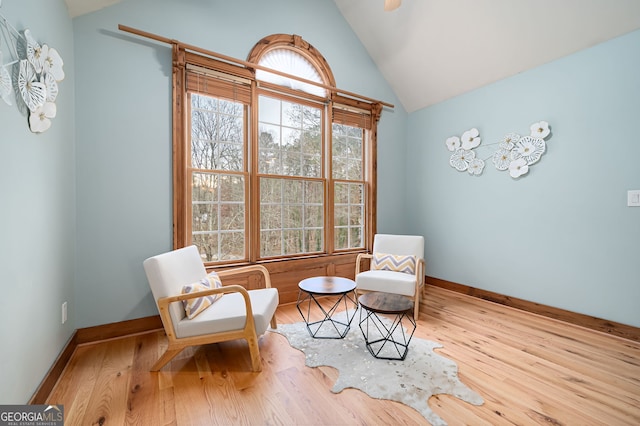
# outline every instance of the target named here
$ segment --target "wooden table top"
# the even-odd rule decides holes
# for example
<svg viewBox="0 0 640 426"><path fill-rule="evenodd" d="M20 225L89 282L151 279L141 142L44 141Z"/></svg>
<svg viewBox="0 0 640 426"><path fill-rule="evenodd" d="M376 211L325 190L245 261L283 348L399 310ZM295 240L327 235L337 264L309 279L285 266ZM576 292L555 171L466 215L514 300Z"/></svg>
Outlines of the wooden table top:
<svg viewBox="0 0 640 426"><path fill-rule="evenodd" d="M329 295L344 294L354 290L357 284L351 279L340 277L322 276L320 277L313 277L302 280L299 284L299 288L307 293Z"/></svg>
<svg viewBox="0 0 640 426"><path fill-rule="evenodd" d="M397 294L378 292L369 292L362 295L358 298L359 303L365 308L370 311L380 313L386 313L388 314L404 312L410 310L414 307L414 303L407 297Z"/></svg>

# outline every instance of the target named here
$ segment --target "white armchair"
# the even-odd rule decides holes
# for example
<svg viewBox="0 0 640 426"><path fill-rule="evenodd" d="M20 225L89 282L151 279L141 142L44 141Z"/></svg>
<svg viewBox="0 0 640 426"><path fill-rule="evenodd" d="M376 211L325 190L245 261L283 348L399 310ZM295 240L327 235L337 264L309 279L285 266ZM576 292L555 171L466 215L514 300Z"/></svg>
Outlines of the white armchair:
<svg viewBox="0 0 640 426"><path fill-rule="evenodd" d="M183 248L148 258L142 263L159 310L162 321L169 343L165 352L152 367L150 371L158 371L186 347L239 339L246 339L250 351L252 371L261 371L261 363L257 338L266 332L270 322L272 328L277 328L275 312L279 302L278 290L271 287L269 272L263 266L254 265L221 271L217 273L222 281L234 275L254 272L263 274L266 288L249 290L239 285L225 285L221 287L181 295L183 287L207 278L207 273L196 245ZM225 294L191 320L187 317L182 301L200 298L205 296Z"/></svg>
<svg viewBox="0 0 640 426"><path fill-rule="evenodd" d="M357 294L374 291L399 294L407 297L414 302L414 319L418 320L420 296L424 288L424 240L422 236L403 235L375 234L374 239L372 254L362 253L357 256L355 273L356 289ZM363 272L361 264L364 259L370 259L370 269Z"/></svg>

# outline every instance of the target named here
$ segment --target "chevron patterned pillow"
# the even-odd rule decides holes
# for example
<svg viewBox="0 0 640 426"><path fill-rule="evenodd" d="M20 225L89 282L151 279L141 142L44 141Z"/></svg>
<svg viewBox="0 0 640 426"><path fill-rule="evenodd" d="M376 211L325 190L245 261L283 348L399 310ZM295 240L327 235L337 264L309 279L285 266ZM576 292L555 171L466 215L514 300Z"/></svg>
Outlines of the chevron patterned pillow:
<svg viewBox="0 0 640 426"><path fill-rule="evenodd" d="M206 296L187 300L183 300L183 304L186 314L189 319L192 319L214 303L223 294L214 294ZM211 272L203 279L198 282L188 285L183 286L182 294L186 294L206 290L213 288L218 288L222 287L222 283L216 272Z"/></svg>
<svg viewBox="0 0 640 426"><path fill-rule="evenodd" d="M406 273L409 274L415 274L416 266L416 257L412 255L396 255L384 253L373 253L373 257L371 261L371 270L386 270Z"/></svg>

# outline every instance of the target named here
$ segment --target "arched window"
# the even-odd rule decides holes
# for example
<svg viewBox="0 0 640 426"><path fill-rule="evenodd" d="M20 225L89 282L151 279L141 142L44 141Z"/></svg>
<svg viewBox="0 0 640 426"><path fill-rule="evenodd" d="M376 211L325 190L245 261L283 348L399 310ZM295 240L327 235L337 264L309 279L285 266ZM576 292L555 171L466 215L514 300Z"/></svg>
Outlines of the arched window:
<svg viewBox="0 0 640 426"><path fill-rule="evenodd" d="M193 53L178 45L174 45L174 238L174 247L196 244L206 264L212 266L245 263L313 259L352 254L369 249L375 230L375 131L381 108L381 104L346 95L337 89L332 71L323 56L310 44L297 35L275 34L260 40L249 53L246 61L231 61ZM353 269L353 258L343 256L348 268ZM309 265L318 265L318 261L309 260ZM329 262L334 273L337 264Z"/></svg>
<svg viewBox="0 0 640 426"><path fill-rule="evenodd" d="M299 78L330 86L335 86L335 81L331 70L323 56L312 46L297 35L276 34L266 37L259 42L252 50L248 57L248 62L258 64L263 67L299 77ZM322 87L273 73L263 69L257 69L255 79L298 90L321 97L330 97L330 93Z"/></svg>

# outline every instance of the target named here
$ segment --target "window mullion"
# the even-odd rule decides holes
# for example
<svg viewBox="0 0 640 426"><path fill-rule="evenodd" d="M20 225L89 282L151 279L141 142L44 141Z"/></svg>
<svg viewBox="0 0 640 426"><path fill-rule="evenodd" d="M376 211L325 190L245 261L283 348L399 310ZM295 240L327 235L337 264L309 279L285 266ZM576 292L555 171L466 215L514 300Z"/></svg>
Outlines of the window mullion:
<svg viewBox="0 0 640 426"><path fill-rule="evenodd" d="M259 131L258 100L259 96L257 88L257 82L254 80L251 85L251 108L249 108L249 140L247 144L249 151L249 158L250 190L249 192L250 196L248 201L249 219L247 224L248 230L247 234L249 238L249 258L250 262L255 263L260 255L260 183L258 174L259 142Z"/></svg>
<svg viewBox="0 0 640 426"><path fill-rule="evenodd" d="M325 143L326 149L324 150L325 160L325 171L326 175L325 184L326 187L325 192L326 201L325 202L325 244L328 254L333 254L335 251L335 235L334 222L335 206L333 172L332 170L333 166L332 162L333 142L332 126L333 118L333 109L331 103L325 108L325 112L327 119L322 131L326 132Z"/></svg>

